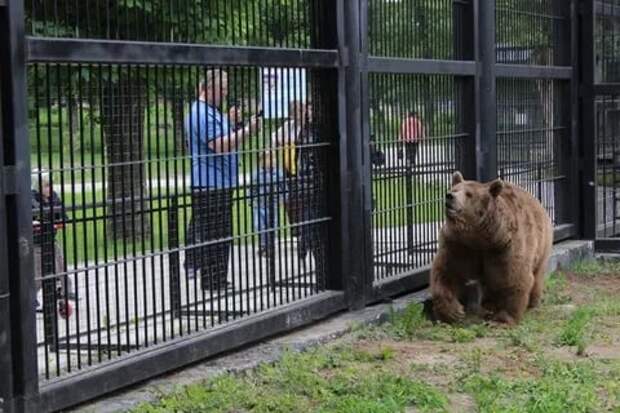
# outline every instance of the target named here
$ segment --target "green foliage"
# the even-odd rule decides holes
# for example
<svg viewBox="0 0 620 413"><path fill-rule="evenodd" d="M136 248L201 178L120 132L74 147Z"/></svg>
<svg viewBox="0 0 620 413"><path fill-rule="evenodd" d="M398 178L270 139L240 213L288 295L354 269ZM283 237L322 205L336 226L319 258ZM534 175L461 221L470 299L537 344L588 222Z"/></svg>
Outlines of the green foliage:
<svg viewBox="0 0 620 413"><path fill-rule="evenodd" d="M573 313L571 317L566 323L561 333L557 339L557 344L564 346L577 346L577 353L582 354L584 353L591 327L590 323L593 317L593 313L590 308L580 307Z"/></svg>
<svg viewBox="0 0 620 413"><path fill-rule="evenodd" d="M542 368L542 377L532 377L513 379L506 378L493 373L489 376L476 372L468 376L463 384L463 390L473 395L478 405L478 410L482 413L515 413L519 412L540 413L587 412L603 411L602 399L597 395L598 388L604 384L606 378L596 374L592 364L586 362L572 363L541 360Z"/></svg>
<svg viewBox="0 0 620 413"><path fill-rule="evenodd" d="M424 314L422 304L416 303L408 305L400 314L392 309L390 311L389 325L387 324L386 329L397 338L413 338L423 327L427 327L431 325L430 321L427 320Z"/></svg>
<svg viewBox="0 0 620 413"><path fill-rule="evenodd" d="M243 376L226 375L206 383L187 387L175 394L163 398L156 404L144 404L134 411L139 413L174 412L217 412L246 411L259 412L325 412L349 413L365 412L404 412L406 407L413 406L423 412L446 412L447 399L439 390L423 382L394 374L384 368L382 364L393 356L385 357L385 348L374 355L347 347L332 347L300 354L287 352L278 364L261 366L257 371Z"/></svg>
<svg viewBox="0 0 620 413"><path fill-rule="evenodd" d="M565 290L567 283L565 276L561 273L556 272L550 275L546 280L545 285L545 289L544 293L543 298L544 303L548 305L556 305L569 303L571 301L571 297L567 293Z"/></svg>

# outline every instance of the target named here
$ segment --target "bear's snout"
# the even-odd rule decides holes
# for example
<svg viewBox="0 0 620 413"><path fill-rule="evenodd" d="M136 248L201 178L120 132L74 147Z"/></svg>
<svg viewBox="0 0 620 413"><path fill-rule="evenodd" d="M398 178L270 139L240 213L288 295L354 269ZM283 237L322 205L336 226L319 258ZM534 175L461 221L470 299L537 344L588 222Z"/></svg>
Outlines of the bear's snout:
<svg viewBox="0 0 620 413"><path fill-rule="evenodd" d="M447 192L445 196L445 203L446 211L448 215L454 214L456 212L456 208L455 206L456 202L456 198L454 194L450 192Z"/></svg>

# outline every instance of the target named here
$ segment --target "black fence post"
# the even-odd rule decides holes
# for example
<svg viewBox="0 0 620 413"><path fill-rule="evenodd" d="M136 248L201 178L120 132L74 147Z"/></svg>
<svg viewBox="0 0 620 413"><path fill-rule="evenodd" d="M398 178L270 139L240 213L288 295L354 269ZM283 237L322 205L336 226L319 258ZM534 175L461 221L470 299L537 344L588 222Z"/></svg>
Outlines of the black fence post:
<svg viewBox="0 0 620 413"><path fill-rule="evenodd" d="M580 178L582 190L581 194L580 217L580 227L583 238L594 240L597 234L597 218L598 212L596 182L596 147L595 96L594 92L595 72L594 30L595 18L593 1L583 0L581 4L581 15L580 30L581 34L579 51L581 51L580 61L581 99L581 126L579 130L581 139L581 161L582 165Z"/></svg>
<svg viewBox="0 0 620 413"><path fill-rule="evenodd" d="M477 179L483 181L491 180L497 177L497 130L496 107L496 26L495 11L496 7L495 0L479 0L478 17L479 36L478 36L480 75L479 96L480 118L479 136L476 145L477 159Z"/></svg>
<svg viewBox="0 0 620 413"><path fill-rule="evenodd" d="M180 254L178 250L179 246L179 208L178 197L174 195L168 198L168 206L167 210L168 220L168 248L172 251L169 256L169 275L170 295L171 309L173 317L177 318L181 316L181 295L180 272Z"/></svg>
<svg viewBox="0 0 620 413"><path fill-rule="evenodd" d="M315 237L326 242L319 258L315 256L316 264L317 287L332 290L343 290L343 275L347 273L343 268L343 259L347 250L347 236L345 224L346 214L346 174L343 166L347 156L343 151L343 145L346 141L346 128L344 112L339 109L344 106L344 67L340 65L336 70L319 70L313 73L313 92L319 100L320 113L319 134L322 142L328 138L337 150L320 154L321 161L325 160L327 167L325 173L321 178L322 182L321 188L327 201L327 213L334 220L325 232L313 226L311 230ZM343 0L327 2L316 2L314 8L313 26L317 32L312 38L314 42L311 46L317 49L338 49L343 55L344 41L344 29L341 24L343 20ZM315 181L312 186L318 185Z"/></svg>
<svg viewBox="0 0 620 413"><path fill-rule="evenodd" d="M575 69L570 81L554 84L552 90L554 91L553 102L559 102L560 108L559 113L562 125L570 125L567 129L557 133L553 132L554 156L558 164L553 183L554 209L556 226L567 223L575 223L570 213L574 208L570 189L575 182L572 163L577 154L573 150L572 143L576 132L573 127L573 103L577 96L573 94L572 87L576 80ZM553 34L554 66L572 66L572 55L573 51L572 34L575 30L572 17L573 0L553 0L553 16L562 16L564 19L554 19ZM565 39L571 39L570 43ZM565 104L570 100L571 104Z"/></svg>
<svg viewBox="0 0 620 413"><path fill-rule="evenodd" d="M8 401L4 401L5 411L35 411L36 396L38 392L34 274L32 247L32 219L30 185L30 159L27 120L27 102L25 36L25 15L22 1L8 1L5 6L0 6L0 76L2 95L2 175L4 186L1 191L3 196L0 202L5 204L0 225L6 232L6 244L7 260L0 278L8 278L9 284L8 292L0 293L1 300L5 305L8 298L10 321L10 339L12 388ZM0 346L3 351L9 346L0 340ZM0 334L3 340L9 340L4 335L4 328Z"/></svg>
<svg viewBox="0 0 620 413"><path fill-rule="evenodd" d="M479 72L474 76L457 78L459 89L457 104L457 110L458 124L462 131L468 135L465 141L457 141L455 157L456 165L466 179L476 179L476 137L480 122L480 99L476 96L480 89L480 83ZM471 0L467 3L459 2L454 2L454 11L453 15L455 31L454 41L455 59L462 60L478 61L478 39L479 35L478 18L478 0Z"/></svg>
<svg viewBox="0 0 620 413"><path fill-rule="evenodd" d="M6 217L4 185L4 170L0 168L0 412L13 410L12 404L13 392L12 358L11 343L11 326L10 299L9 276L7 242L7 234L4 228L6 222ZM2 118L3 110L3 99L0 99L0 143L4 141L4 134ZM3 146L4 145L0 144L0 165L4 165ZM0 50L8 46L4 43L5 37L0 37ZM0 79L0 98L3 94L2 82ZM4 17L0 17L0 22L4 28L5 21ZM0 61L0 70L2 65Z"/></svg>
<svg viewBox="0 0 620 413"><path fill-rule="evenodd" d="M340 80L344 83L345 90L339 89L345 102L343 109L345 113L346 125L345 140L346 148L341 148L346 151L346 168L340 171L348 176L347 189L347 203L342 206L346 209L344 227L347 232L348 244L343 252L344 266L343 270L347 276L346 285L348 304L351 309L359 309L365 305L369 285L368 270L368 239L371 229L371 225L369 221L369 212L366 207L365 192L369 184L368 173L364 171L363 156L369 151L365 147L362 126L362 101L363 95L368 93L367 89L363 90L362 74L360 8L367 0L344 1L343 17L339 21L344 28L344 39L345 47L341 48L347 63L344 75Z"/></svg>

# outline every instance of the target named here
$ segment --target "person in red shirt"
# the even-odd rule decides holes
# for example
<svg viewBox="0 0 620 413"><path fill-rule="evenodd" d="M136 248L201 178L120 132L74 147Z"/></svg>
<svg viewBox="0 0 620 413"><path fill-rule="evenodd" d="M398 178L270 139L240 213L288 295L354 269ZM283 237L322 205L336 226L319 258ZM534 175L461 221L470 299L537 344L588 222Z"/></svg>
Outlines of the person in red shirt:
<svg viewBox="0 0 620 413"><path fill-rule="evenodd" d="M403 121L400 128L400 141L404 144L404 148L407 164L411 166L414 164L420 141L425 135L424 127L416 111L410 111Z"/></svg>

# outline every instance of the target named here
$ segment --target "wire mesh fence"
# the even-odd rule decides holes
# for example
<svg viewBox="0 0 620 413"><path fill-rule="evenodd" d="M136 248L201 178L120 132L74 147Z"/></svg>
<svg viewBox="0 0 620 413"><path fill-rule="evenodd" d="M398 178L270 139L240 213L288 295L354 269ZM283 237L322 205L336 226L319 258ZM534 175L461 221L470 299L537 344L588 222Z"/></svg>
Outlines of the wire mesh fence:
<svg viewBox="0 0 620 413"><path fill-rule="evenodd" d="M596 22L595 26L594 41L595 54L596 58L595 65L595 82L599 83L616 82L620 81L620 20L620 2L613 0L597 0L595 3L595 16Z"/></svg>
<svg viewBox="0 0 620 413"><path fill-rule="evenodd" d="M497 62L508 64L521 64L547 66L560 66L568 64L567 55L562 55L562 49L569 24L570 12L567 2L560 0L497 0L496 5L496 20Z"/></svg>
<svg viewBox="0 0 620 413"><path fill-rule="evenodd" d="M83 1L65 0L26 0L25 4L27 13L27 28L29 33L36 36L181 43L206 43L210 44L304 48L314 47L321 42L320 36L326 34L317 27L321 22L319 17L323 14L324 2L317 0L196 0L150 1L146 2L94 0Z"/></svg>
<svg viewBox="0 0 620 413"><path fill-rule="evenodd" d="M435 253L438 229L443 221L444 195L448 188L452 171L462 169L465 143L471 137L462 131L462 120L458 114L461 102L458 83L453 77L443 76L372 74L369 80L371 95L370 120L371 138L373 251L374 281L379 281L424 267L430 263Z"/></svg>
<svg viewBox="0 0 620 413"><path fill-rule="evenodd" d="M620 178L620 97L616 96L599 96L595 102L595 127L594 136L596 140L596 167L597 209L596 213L597 219L597 233L599 237L612 237L617 235L620 229L620 212L619 208L620 194L619 188Z"/></svg>
<svg viewBox="0 0 620 413"><path fill-rule="evenodd" d="M463 6L468 6L464 2L448 0L407 0L399 1L369 0L368 5L368 24L369 54L375 56L410 58L441 59L450 59L456 56L455 50L458 46L455 42L454 34L460 27L460 22Z"/></svg>
<svg viewBox="0 0 620 413"><path fill-rule="evenodd" d="M566 116L566 109L567 87L562 82L550 80L500 79L497 84L498 160L498 175L503 178L521 186L539 199L556 225L564 224L568 206L563 202L567 186L565 150L570 143L570 125Z"/></svg>
<svg viewBox="0 0 620 413"><path fill-rule="evenodd" d="M327 162L334 137L329 115L329 104L323 102L314 71L277 67L162 67L37 64L31 66L31 139L33 172L33 202L38 298L41 314L37 316L39 353L44 354L40 368L46 380L131 352L311 296L325 289L327 228L330 218L327 205Z"/></svg>
<svg viewBox="0 0 620 413"><path fill-rule="evenodd" d="M596 171L594 176L596 191L596 235L601 238L610 237L616 237L620 231L619 220L620 212L618 203L620 199L618 188L620 180L618 175L620 162L620 90L611 90L596 95L593 106L594 112L594 131L596 162ZM593 37L594 57L594 84L613 84L620 81L620 2L613 0L599 0L594 3L594 17L595 21Z"/></svg>

